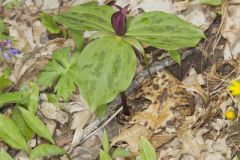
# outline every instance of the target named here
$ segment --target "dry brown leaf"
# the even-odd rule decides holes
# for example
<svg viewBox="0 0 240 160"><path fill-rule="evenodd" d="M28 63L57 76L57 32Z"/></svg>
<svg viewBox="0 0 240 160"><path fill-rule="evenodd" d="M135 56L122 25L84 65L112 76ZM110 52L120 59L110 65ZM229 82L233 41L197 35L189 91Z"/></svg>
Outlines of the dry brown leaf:
<svg viewBox="0 0 240 160"><path fill-rule="evenodd" d="M150 133L143 125L135 124L130 128L124 129L118 136L113 138L111 144L111 146L115 145L118 142L126 142L129 146L130 151L134 153L137 153L139 148L138 145L140 135L141 136L145 136L143 137L149 138L151 134Z"/></svg>
<svg viewBox="0 0 240 160"><path fill-rule="evenodd" d="M73 139L71 146L71 148L73 148L77 145L78 145L80 141L82 138L84 131L84 127L89 121L92 117L93 115L91 111L89 110L91 109L86 109L84 110L73 114L73 119L71 127L72 130L76 130L75 131Z"/></svg>

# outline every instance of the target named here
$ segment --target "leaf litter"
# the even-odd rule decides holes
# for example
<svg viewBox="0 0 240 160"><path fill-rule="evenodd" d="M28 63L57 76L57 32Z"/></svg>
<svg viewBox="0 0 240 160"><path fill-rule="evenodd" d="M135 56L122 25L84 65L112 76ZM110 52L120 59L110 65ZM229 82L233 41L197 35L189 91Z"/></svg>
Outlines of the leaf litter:
<svg viewBox="0 0 240 160"><path fill-rule="evenodd" d="M225 112L230 106L239 110L239 100L232 97L227 89L230 81L239 77L239 31L239 1L223 1L221 8L201 4L197 1L188 1L152 0L148 1L120 0L116 3L122 6L130 4L131 14L135 15L139 12L139 8L145 11L163 11L175 14L187 21L193 23L206 33L208 38L194 48L201 51L204 59L208 61L205 67L193 64L182 73L184 78L178 80L169 70L174 64L169 62L164 71L160 68L157 73L152 73L153 78L144 76L135 89L129 93L127 97L132 116L124 120L124 125L118 123L119 134L111 137L111 146L130 149L135 154L139 153L138 137L143 136L149 140L156 150L158 159L207 159L211 160L232 159L234 155L239 154L239 129L237 121L230 121L225 118ZM48 61L54 50L64 47L74 48L75 46L72 40L55 37L51 37L37 16L38 11L56 12L72 5L89 2L84 0L66 1L61 4L57 1L44 1L25 1L25 8L15 9L13 13L4 12L3 17L9 31L9 35L15 38L14 47L23 51L22 55L13 59L11 63L13 68L10 77L11 82L18 88L23 84L35 79L39 72ZM67 103L58 98L56 103L47 98L41 98L37 113L45 123L56 140L57 145L62 147L69 152L71 159L96 159L101 145L101 130L82 143L81 140L99 127L103 121L99 119L92 113L84 99L79 94L70 97L71 101ZM18 152L5 145L19 160L28 159L24 152ZM115 111L116 107L110 107L107 118ZM154 63L159 60L149 54L149 58ZM6 115L11 114L11 110L2 110ZM45 142L33 136L33 140L38 139L39 144ZM219 11L222 11L222 18L219 23ZM69 160L67 156L61 156L61 160ZM166 54L160 50L156 53L162 55ZM120 121L121 115L112 121ZM194 51L191 51L190 57L194 57ZM142 68L139 63L139 76ZM107 2L100 0L99 4ZM118 103L116 99L112 104ZM44 92L41 97L46 97ZM112 125L106 128L114 128ZM0 68L2 73L2 62ZM204 41L212 42L207 44Z"/></svg>

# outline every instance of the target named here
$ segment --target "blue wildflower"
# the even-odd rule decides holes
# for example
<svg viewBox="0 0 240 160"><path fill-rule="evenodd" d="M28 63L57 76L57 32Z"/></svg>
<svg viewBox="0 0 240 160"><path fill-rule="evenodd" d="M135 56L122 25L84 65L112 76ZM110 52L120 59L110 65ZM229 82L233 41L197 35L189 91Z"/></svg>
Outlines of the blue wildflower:
<svg viewBox="0 0 240 160"><path fill-rule="evenodd" d="M0 52L3 59L7 61L10 61L11 55L15 56L21 53L21 51L12 47L12 43L11 40L2 40L4 41L0 41Z"/></svg>

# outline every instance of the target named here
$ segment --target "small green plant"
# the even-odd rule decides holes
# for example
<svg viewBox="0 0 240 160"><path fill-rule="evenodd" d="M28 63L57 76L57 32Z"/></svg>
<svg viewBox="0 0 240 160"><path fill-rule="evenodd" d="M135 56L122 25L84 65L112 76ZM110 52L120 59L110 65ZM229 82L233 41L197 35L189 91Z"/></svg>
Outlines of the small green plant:
<svg viewBox="0 0 240 160"><path fill-rule="evenodd" d="M13 110L12 116L8 117L0 113L0 139L7 143L10 146L16 149L24 150L25 152L29 154L30 159L33 160L40 157L50 156L54 155L65 154L64 150L54 145L55 143L50 132L43 122L35 115L37 111L38 102L39 96L39 91L38 87L35 83L31 83L27 86L23 87L20 91L0 94L0 109L3 105L11 103L16 104ZM28 146L27 141L31 139L34 133L43 138L49 141L52 144L42 144L36 147L31 151ZM9 155L7 156L6 152L2 150L0 153L0 157L6 157L10 158Z"/></svg>
<svg viewBox="0 0 240 160"><path fill-rule="evenodd" d="M112 160L118 157L118 158L131 157L134 155L130 154L132 153L128 151L120 148L116 149L110 154L110 150L108 136L105 130L104 130L102 138L103 151L101 148L100 152L99 157L100 155L100 160ZM148 140L144 137L140 137L139 142L140 153L139 154L141 160L156 160L157 158L155 151L155 150Z"/></svg>
<svg viewBox="0 0 240 160"><path fill-rule="evenodd" d="M85 47L79 55L76 63L77 81L74 80L74 84L78 85L83 96L88 102L93 111L94 111L101 106L110 102L121 92L125 91L130 84L134 76L136 67L137 60L135 55L134 48L138 50L144 55L143 43L169 51L174 60L180 63L180 57L177 50L184 47L192 47L196 45L204 35L201 31L191 24L181 19L174 15L161 12L151 12L143 13L135 17L128 17L127 14L129 11L127 6L123 8L116 6L120 11L115 11L112 6L105 5L103 6L99 6L92 4L73 6L69 11L53 16L51 20L53 20L61 24L69 30L88 31L96 31L91 37L92 41ZM64 98L68 97L73 90L73 84L71 88ZM55 76L55 81L58 79ZM66 85L68 85L64 79ZM44 73L42 75L44 78Z"/></svg>

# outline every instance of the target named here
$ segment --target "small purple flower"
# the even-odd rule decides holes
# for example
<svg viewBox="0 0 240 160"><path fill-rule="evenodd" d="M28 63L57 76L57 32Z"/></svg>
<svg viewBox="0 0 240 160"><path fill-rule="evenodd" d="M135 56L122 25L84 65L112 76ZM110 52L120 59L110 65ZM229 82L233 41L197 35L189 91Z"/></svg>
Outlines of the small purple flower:
<svg viewBox="0 0 240 160"><path fill-rule="evenodd" d="M22 53L17 49L13 48L9 48L8 50L8 54L9 53L13 55L16 55Z"/></svg>
<svg viewBox="0 0 240 160"><path fill-rule="evenodd" d="M11 40L2 40L4 41L0 41L0 52L2 56L6 61L10 61L10 57L11 57L10 55L16 56L16 55L21 53L21 51L12 47L12 43Z"/></svg>
<svg viewBox="0 0 240 160"><path fill-rule="evenodd" d="M112 15L111 20L112 26L116 34L116 35L121 36L125 34L126 32L126 16L128 12L129 5L128 5L123 8L121 8L121 7L114 4L111 4L117 7L118 9L119 7L119 11L116 12Z"/></svg>

